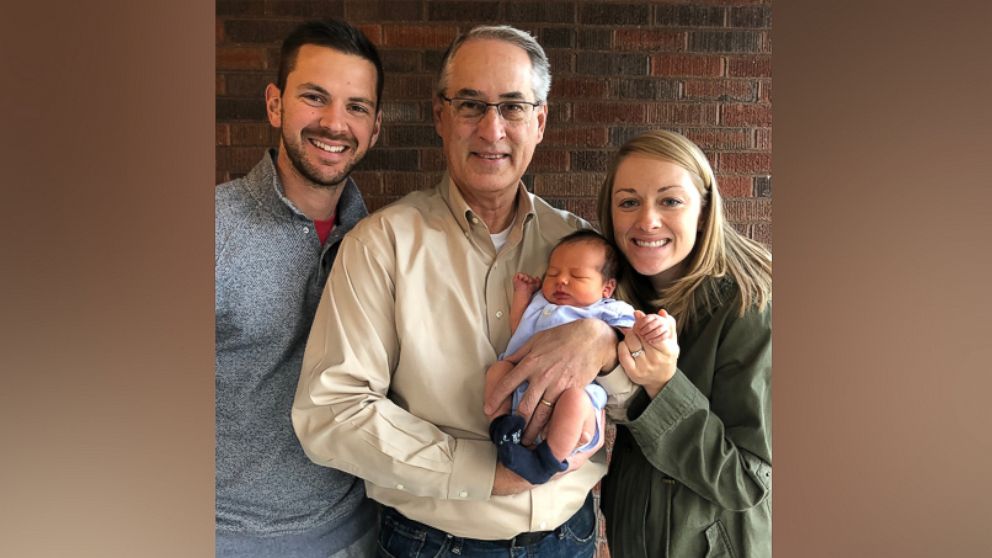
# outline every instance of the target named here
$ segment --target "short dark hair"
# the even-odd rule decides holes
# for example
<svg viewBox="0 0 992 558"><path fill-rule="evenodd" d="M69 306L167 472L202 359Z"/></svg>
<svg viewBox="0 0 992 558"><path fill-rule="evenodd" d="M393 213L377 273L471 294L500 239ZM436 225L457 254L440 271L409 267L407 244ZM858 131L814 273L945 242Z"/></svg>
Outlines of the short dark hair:
<svg viewBox="0 0 992 558"><path fill-rule="evenodd" d="M294 69L299 49L305 45L316 45L330 48L346 54L356 55L367 60L373 64L377 73L376 90L376 112L380 112L384 77L383 67L376 47L360 30L345 22L333 19L310 21L303 23L288 35L281 45L279 70L276 84L280 92L284 92L289 73Z"/></svg>
<svg viewBox="0 0 992 558"><path fill-rule="evenodd" d="M605 237L599 233L591 229L581 229L571 233L560 239L552 250L552 252L559 247L568 244L589 243L602 246L604 250L604 261L603 265L599 270L604 280L614 279L619 281L620 277L620 262L616 247Z"/></svg>

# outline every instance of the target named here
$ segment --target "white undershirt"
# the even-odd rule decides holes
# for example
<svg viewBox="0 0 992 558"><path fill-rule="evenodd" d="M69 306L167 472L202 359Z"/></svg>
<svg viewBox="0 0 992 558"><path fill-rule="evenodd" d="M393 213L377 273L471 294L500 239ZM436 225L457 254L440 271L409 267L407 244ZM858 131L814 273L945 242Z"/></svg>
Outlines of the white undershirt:
<svg viewBox="0 0 992 558"><path fill-rule="evenodd" d="M498 233L491 233L490 235L496 252L499 253L506 242L509 236L510 231L512 227L512 221L510 225L505 230Z"/></svg>

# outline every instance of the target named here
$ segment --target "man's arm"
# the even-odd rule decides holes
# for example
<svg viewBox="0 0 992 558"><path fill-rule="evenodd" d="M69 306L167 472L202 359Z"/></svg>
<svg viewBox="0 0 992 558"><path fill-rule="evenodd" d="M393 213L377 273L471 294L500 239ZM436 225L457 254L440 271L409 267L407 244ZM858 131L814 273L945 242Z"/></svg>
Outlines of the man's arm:
<svg viewBox="0 0 992 558"><path fill-rule="evenodd" d="M317 464L334 467L360 477L376 485L436 499L488 499L492 491L496 464L495 448L490 441L455 438L409 412L387 398L400 355L395 312L395 266L387 250L374 250L351 234L344 239L320 303L308 342L292 412L293 426L308 457Z"/></svg>
<svg viewBox="0 0 992 558"><path fill-rule="evenodd" d="M486 394L485 413L490 414L524 381L529 381L529 386L518 407L518 412L529 420L524 437L524 443L531 443L550 418L551 407L540 403L542 399L553 404L563 391L571 387L584 386L596 379L600 372L613 370L617 365L617 337L614 329L600 319L582 319L537 333L516 353L506 358L517 365L497 383L493 392ZM610 376L624 373L620 370L611 372Z"/></svg>

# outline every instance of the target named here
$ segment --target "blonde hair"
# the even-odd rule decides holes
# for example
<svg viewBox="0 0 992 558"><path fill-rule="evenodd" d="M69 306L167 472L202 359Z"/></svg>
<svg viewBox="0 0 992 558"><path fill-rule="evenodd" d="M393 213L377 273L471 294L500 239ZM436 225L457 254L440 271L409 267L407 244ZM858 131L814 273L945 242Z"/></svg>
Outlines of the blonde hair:
<svg viewBox="0 0 992 558"><path fill-rule="evenodd" d="M721 195L712 169L701 149L681 134L665 130L652 130L627 141L614 157L598 199L599 221L604 235L615 244L612 213L612 196L615 177L620 163L629 156L636 154L677 164L689 172L701 196L701 230L693 250L687 257L685 274L658 292L645 276L640 275L624 260L619 296L653 312L662 307L676 319L680 331L721 304L729 303L722 294L729 281L737 285L740 316L752 305L762 311L771 300L771 254L764 246L742 235L727 221Z"/></svg>

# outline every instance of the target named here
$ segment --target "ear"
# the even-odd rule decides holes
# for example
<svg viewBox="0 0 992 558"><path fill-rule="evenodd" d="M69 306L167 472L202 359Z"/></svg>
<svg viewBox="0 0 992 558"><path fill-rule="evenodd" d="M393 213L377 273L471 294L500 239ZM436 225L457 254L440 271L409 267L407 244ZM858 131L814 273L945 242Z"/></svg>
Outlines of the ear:
<svg viewBox="0 0 992 558"><path fill-rule="evenodd" d="M269 122L274 128L281 128L281 115L282 111L281 100L281 93L275 84L269 83L265 89L266 111Z"/></svg>
<svg viewBox="0 0 992 558"><path fill-rule="evenodd" d="M537 143L540 143L543 139L544 132L546 124L548 113L548 106L546 102L537 108L538 132Z"/></svg>
<svg viewBox="0 0 992 558"><path fill-rule="evenodd" d="M444 137L444 135L441 131L441 111L444 110L444 104L439 97L435 93L434 99L431 103L431 117L434 121L434 132L436 132L438 136Z"/></svg>
<svg viewBox="0 0 992 558"><path fill-rule="evenodd" d="M376 143L381 131L382 112L381 110L377 112L372 134L369 145L369 148L373 147Z"/></svg>
<svg viewBox="0 0 992 558"><path fill-rule="evenodd" d="M612 296L616 288L617 284L616 280L611 278L604 283L603 294L602 296L605 298L608 298Z"/></svg>

